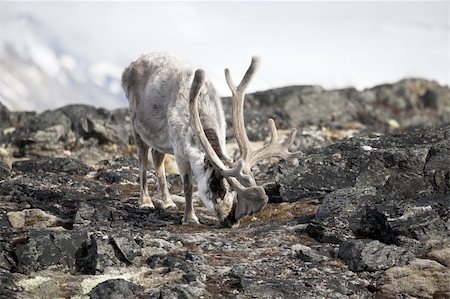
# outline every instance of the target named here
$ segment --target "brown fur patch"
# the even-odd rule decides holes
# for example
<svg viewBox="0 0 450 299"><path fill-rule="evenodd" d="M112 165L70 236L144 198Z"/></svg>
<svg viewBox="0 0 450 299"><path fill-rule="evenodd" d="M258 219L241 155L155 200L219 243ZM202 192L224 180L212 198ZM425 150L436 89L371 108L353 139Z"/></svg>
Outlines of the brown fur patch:
<svg viewBox="0 0 450 299"><path fill-rule="evenodd" d="M205 128L207 129L204 129L205 134L211 145L218 156L224 163L225 165L230 166L231 163L224 154L220 145L220 143L218 139L218 137L214 129L209 128Z"/></svg>

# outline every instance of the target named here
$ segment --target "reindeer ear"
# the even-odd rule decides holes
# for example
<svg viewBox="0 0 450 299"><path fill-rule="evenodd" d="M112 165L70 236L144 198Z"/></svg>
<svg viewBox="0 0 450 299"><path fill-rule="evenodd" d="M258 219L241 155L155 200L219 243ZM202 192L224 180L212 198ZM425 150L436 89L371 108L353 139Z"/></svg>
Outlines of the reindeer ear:
<svg viewBox="0 0 450 299"><path fill-rule="evenodd" d="M235 214L235 218L238 220L243 217L247 215L252 215L261 211L267 203L268 202L268 198L264 199L265 200L254 201L246 199L240 196L238 196L236 205Z"/></svg>

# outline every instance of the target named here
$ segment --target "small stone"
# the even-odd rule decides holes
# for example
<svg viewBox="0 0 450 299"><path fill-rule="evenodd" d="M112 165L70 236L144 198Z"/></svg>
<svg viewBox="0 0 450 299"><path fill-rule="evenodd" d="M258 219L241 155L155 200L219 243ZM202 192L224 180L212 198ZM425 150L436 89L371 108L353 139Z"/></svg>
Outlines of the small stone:
<svg viewBox="0 0 450 299"><path fill-rule="evenodd" d="M370 151L374 150L374 148L368 145L365 145L361 146L361 149L365 151Z"/></svg>
<svg viewBox="0 0 450 299"><path fill-rule="evenodd" d="M398 121L394 119L390 119L387 121L387 125L388 124L390 128L395 129L401 128L400 127L400 125Z"/></svg>
<svg viewBox="0 0 450 299"><path fill-rule="evenodd" d="M69 228L71 225L71 221L69 220L62 219L53 215L48 212L38 209L27 209L22 211L10 212L7 213L8 220L13 228L38 228L63 227Z"/></svg>
<svg viewBox="0 0 450 299"><path fill-rule="evenodd" d="M330 259L327 257L322 255L310 247L299 244L292 245L292 249L294 256L306 262L319 262Z"/></svg>

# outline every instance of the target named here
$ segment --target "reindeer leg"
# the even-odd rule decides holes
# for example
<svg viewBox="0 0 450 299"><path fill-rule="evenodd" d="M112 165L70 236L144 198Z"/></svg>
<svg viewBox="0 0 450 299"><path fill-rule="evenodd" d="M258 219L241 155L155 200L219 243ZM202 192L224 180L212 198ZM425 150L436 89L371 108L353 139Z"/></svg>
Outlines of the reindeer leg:
<svg viewBox="0 0 450 299"><path fill-rule="evenodd" d="M172 201L169 190L167 184L165 173L165 169L164 162L165 154L158 151L152 148L152 154L154 166L155 166L158 185L158 190L161 197L160 201L156 202L157 206L163 209L171 208L172 207L177 208L176 204Z"/></svg>
<svg viewBox="0 0 450 299"><path fill-rule="evenodd" d="M192 184L192 177L189 162L177 157L176 159L182 181L183 182L185 198L185 208L184 215L182 221L182 225L196 224L200 224L200 223L195 213L195 210L193 205L192 192L193 187Z"/></svg>
<svg viewBox="0 0 450 299"><path fill-rule="evenodd" d="M139 207L144 208L154 208L154 206L151 198L149 195L147 183L147 176L148 158L148 154L149 146L142 140L138 134L135 134L136 143L138 148L139 171L140 185L140 190Z"/></svg>

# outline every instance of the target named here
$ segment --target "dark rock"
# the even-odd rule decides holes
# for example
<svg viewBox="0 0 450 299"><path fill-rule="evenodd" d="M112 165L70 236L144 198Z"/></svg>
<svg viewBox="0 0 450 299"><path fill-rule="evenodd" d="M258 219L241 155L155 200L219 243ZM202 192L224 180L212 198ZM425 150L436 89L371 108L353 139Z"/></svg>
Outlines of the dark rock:
<svg viewBox="0 0 450 299"><path fill-rule="evenodd" d="M0 181L0 196L4 196L4 201L7 200L11 206L11 210L38 209L45 211L67 221L68 226L72 225L81 199L86 200L109 201L113 198L118 198L119 191L109 186L100 184L100 183L85 176L70 176L66 172L54 173L48 172L44 174L39 172L35 173L26 173L17 175L10 179L5 181Z"/></svg>
<svg viewBox="0 0 450 299"><path fill-rule="evenodd" d="M169 299L193 299L198 297L196 296L190 292L188 288L181 285L175 285L173 286L165 286L159 289L155 292L150 293L143 296L142 298L145 299L161 299L165 298Z"/></svg>
<svg viewBox="0 0 450 299"><path fill-rule="evenodd" d="M229 272L227 280L230 285L228 286L235 290L234 294L238 294L245 298L249 297L266 298L347 298L353 296L359 298L373 298L367 287L367 282L357 277L355 273L334 267L321 266L319 269L312 265L299 267L296 263L290 263L292 265L280 270L278 275L274 275L273 270L263 275L259 275L253 272L252 269L245 269L241 266L233 266L232 270ZM288 279L284 275L288 270L291 274Z"/></svg>
<svg viewBox="0 0 450 299"><path fill-rule="evenodd" d="M339 243L354 237L354 232L359 228L363 210L364 212L367 206L372 206L376 199L376 192L375 188L344 188L329 194L325 197L315 218L311 224L307 227L306 231L315 238L323 242Z"/></svg>
<svg viewBox="0 0 450 299"><path fill-rule="evenodd" d="M111 238L98 232L96 232L90 236L90 240L83 242L76 253L76 260L75 264L76 268L76 273L83 274L92 274L103 273L107 267L128 266L130 263ZM127 248L124 244L123 248ZM138 254L136 251L134 254Z"/></svg>
<svg viewBox="0 0 450 299"><path fill-rule="evenodd" d="M74 225L77 226L86 225L90 225L91 221L95 221L97 219L95 206L91 204L83 202L81 202L78 206L78 208L75 214L74 221Z"/></svg>
<svg viewBox="0 0 450 299"><path fill-rule="evenodd" d="M113 244L119 253L123 260L125 260L128 264L132 264L135 257L141 255L141 249L139 245L135 242L135 240L128 235L121 235L119 236L115 236L111 237L112 244Z"/></svg>
<svg viewBox="0 0 450 299"><path fill-rule="evenodd" d="M131 129L128 117L128 109L119 109L111 111L86 105L69 105L58 109L46 111L39 114L28 115L22 112L9 113L9 117L2 127L15 127L15 130L4 134L0 131L0 143L11 144L16 149L14 157L33 157L70 155L74 151L76 156L85 156L82 151L91 150L91 155L95 152L97 147L107 145L117 145L120 150L127 151L130 143ZM93 156L99 156L98 152Z"/></svg>
<svg viewBox="0 0 450 299"><path fill-rule="evenodd" d="M323 255L310 247L299 244L295 244L292 248L295 257L300 259L305 262L314 262L316 263L324 261L329 259L329 257Z"/></svg>
<svg viewBox="0 0 450 299"><path fill-rule="evenodd" d="M360 239L356 240L351 240L343 242L340 246L338 256L348 264L350 270L358 272L361 271L372 271L385 270L395 266L400 266L404 265L409 261L413 259L414 255L407 250L393 245L387 245L380 242L368 239Z"/></svg>
<svg viewBox="0 0 450 299"><path fill-rule="evenodd" d="M36 112L23 111L17 112L13 111L9 111L7 107L0 102L0 144L8 144L12 142L11 138L10 133L3 132L4 129L10 129L12 128L19 129L25 126L36 117Z"/></svg>
<svg viewBox="0 0 450 299"><path fill-rule="evenodd" d="M382 194L387 198L396 199L408 199L416 197L419 193L422 196L426 196L433 193L433 187L422 175L413 173L400 173L391 175L383 186L379 189Z"/></svg>
<svg viewBox="0 0 450 299"><path fill-rule="evenodd" d="M129 127L129 125L126 121L125 113L123 113L124 108L115 112L111 112L105 109L84 105L69 105L58 109L67 116L71 123L71 129L77 134L83 138L86 139L94 138L98 140L99 144L110 143L115 143L128 144L129 136L129 132L125 132L128 130L117 130L117 126Z"/></svg>
<svg viewBox="0 0 450 299"><path fill-rule="evenodd" d="M4 270L11 271L14 266L15 266L15 262L11 254L8 252L3 248L0 252L0 269Z"/></svg>
<svg viewBox="0 0 450 299"><path fill-rule="evenodd" d="M143 287L130 282L123 279L110 279L99 284L89 292L90 299L102 299L106 298L111 299L122 299L137 298L141 295L143 291Z"/></svg>
<svg viewBox="0 0 450 299"><path fill-rule="evenodd" d="M96 261L96 273L104 273L106 268L116 266L123 267L128 265L127 261L123 259L123 255L117 251L112 242L109 236L103 234L97 231L94 236L95 240L95 246L97 250Z"/></svg>
<svg viewBox="0 0 450 299"><path fill-rule="evenodd" d="M362 92L360 98L372 97L375 99L374 104L375 109L365 110L375 119L383 121L388 119L386 118L396 119L399 123L401 127L413 127L429 125L430 119L434 119L435 124L444 124L450 121L448 111L445 111L449 104L450 98L450 92L448 88L441 86L436 82L417 79L406 79L394 84L384 84ZM360 101L366 105L367 101Z"/></svg>
<svg viewBox="0 0 450 299"><path fill-rule="evenodd" d="M277 178L277 182L280 186L280 192L285 201L295 201L305 197L319 197L335 190L347 187L364 186L385 187L385 193L390 190L394 192L389 197L395 197L402 193L402 197L407 197L412 193L428 194L436 192L447 193L447 180L449 169L440 164L426 161L439 161L450 160L450 125L441 127L419 130L408 133L383 136L371 135L362 135L328 147L324 149L312 150L301 157L299 165L295 167L288 163L281 163L280 174ZM430 157L429 152L434 153ZM438 178L436 183L436 173Z"/></svg>
<svg viewBox="0 0 450 299"><path fill-rule="evenodd" d="M91 234L90 241L84 241L75 253L75 272L81 274L94 275L96 274L98 251L97 247L97 243L94 237Z"/></svg>
<svg viewBox="0 0 450 299"><path fill-rule="evenodd" d="M9 166L4 162L0 160L0 180L3 180L9 178L11 174Z"/></svg>
<svg viewBox="0 0 450 299"><path fill-rule="evenodd" d="M162 267L166 267L170 271L177 267L177 266L181 266L184 262L184 261L185 260L178 257L174 257L165 255L161 255L157 254L159 255L153 255L149 258L147 262L149 266L153 269Z"/></svg>
<svg viewBox="0 0 450 299"><path fill-rule="evenodd" d="M150 267L154 269L157 268L166 268L167 272L173 271L175 268L184 272L183 278L185 280L183 281L188 283L198 281L205 282L206 278L206 274L202 272L202 268L205 261L205 259L198 255L187 252L184 256L156 255L150 257L147 262Z"/></svg>
<svg viewBox="0 0 450 299"><path fill-rule="evenodd" d="M358 236L363 237L368 237L389 244L395 244L399 246L403 246L418 255L425 254L428 249L425 243L429 240L440 240L448 238L449 234L446 225L449 218L449 195L435 195L428 197L421 197L415 200L401 200L389 201L366 208L366 212L362 214L360 226L355 231Z"/></svg>
<svg viewBox="0 0 450 299"><path fill-rule="evenodd" d="M248 137L250 141L260 141L264 140L269 136L270 132L269 133L268 119L273 118L278 129L288 129L293 127L288 114L281 109L274 109L270 111L262 111L253 109L249 109L244 111L245 125ZM231 114L232 116L231 106L224 106L227 123L227 136L230 138L234 137L234 131Z"/></svg>
<svg viewBox="0 0 450 299"><path fill-rule="evenodd" d="M322 242L330 242L337 243L357 237L368 238L381 241L388 244L393 244L406 247L417 255L425 254L428 248L425 244L428 240L438 240L448 238L448 230L446 224L449 218L448 195L437 195L429 197L420 197L416 199L395 199L391 200L380 198L375 194L374 189L362 189L348 188L333 192L325 197L316 217L306 230L311 236ZM369 192L364 194L359 192Z"/></svg>
<svg viewBox="0 0 450 299"><path fill-rule="evenodd" d="M303 126L313 124L319 125L327 123L337 119L350 120L356 112L353 103L345 97L341 95L340 91L335 90L331 91L327 91L318 86L290 86L246 95L245 111L255 110L263 111L268 114L277 115L273 112L277 110L285 111L289 117L284 119L290 119L295 126ZM264 125L265 127L267 121L267 117ZM225 105L227 105L227 101L224 101Z"/></svg>
<svg viewBox="0 0 450 299"><path fill-rule="evenodd" d="M176 223L181 223L181 216L174 211L169 211L154 209L141 209L135 204L127 204L123 205L120 201L105 198L103 199L94 199L88 202L82 202L75 214L75 225L78 227L105 227L122 230L126 228L134 230L141 230L146 228L163 226Z"/></svg>
<svg viewBox="0 0 450 299"><path fill-rule="evenodd" d="M20 289L15 283L13 278L11 274L3 269L0 269L0 299L10 299L17 298L16 294Z"/></svg>
<svg viewBox="0 0 450 299"><path fill-rule="evenodd" d="M28 235L27 239L25 243L18 244L14 250L14 254L17 260L17 267L12 271L27 274L32 272L46 269L50 267L57 267L62 270L74 273L75 269L76 252L85 242L89 240L86 232L78 232L74 231L53 233L45 231L31 231Z"/></svg>
<svg viewBox="0 0 450 299"><path fill-rule="evenodd" d="M138 163L136 158L128 157L122 157L112 160L103 160L98 163L99 169L97 170L96 179L110 184L115 184L128 182L133 183L139 182L139 172ZM148 180L153 178L148 174Z"/></svg>
<svg viewBox="0 0 450 299"><path fill-rule="evenodd" d="M20 129L24 127L28 126L29 123L36 118L37 113L34 111L10 111L8 116L5 120L0 122L0 128L9 128L13 127L17 129ZM9 136L1 136L1 133L0 135L0 141L1 139L2 141L3 137L7 137ZM11 140L8 138L6 138L6 140Z"/></svg>
<svg viewBox="0 0 450 299"><path fill-rule="evenodd" d="M428 152L424 169L424 174L433 187L438 193L450 193L450 178L449 174L450 164L450 147L447 142L443 141L442 147L440 143L436 146L432 146Z"/></svg>
<svg viewBox="0 0 450 299"><path fill-rule="evenodd" d="M39 156L44 152L54 156L62 155L65 149L73 144L73 135L66 123L58 113L51 112L39 116L35 119L31 120L25 127L20 128L13 132L12 139L12 143L17 149L15 153L14 152L15 157L34 156Z"/></svg>
<svg viewBox="0 0 450 299"><path fill-rule="evenodd" d="M33 160L17 161L12 164L13 171L28 172L50 172L57 173L64 172L72 175L76 174L81 175L85 175L94 169L77 160L66 158L43 158L41 159Z"/></svg>
<svg viewBox="0 0 450 299"><path fill-rule="evenodd" d="M10 113L7 107L5 106L0 102L0 129L9 127L10 125L9 115Z"/></svg>

